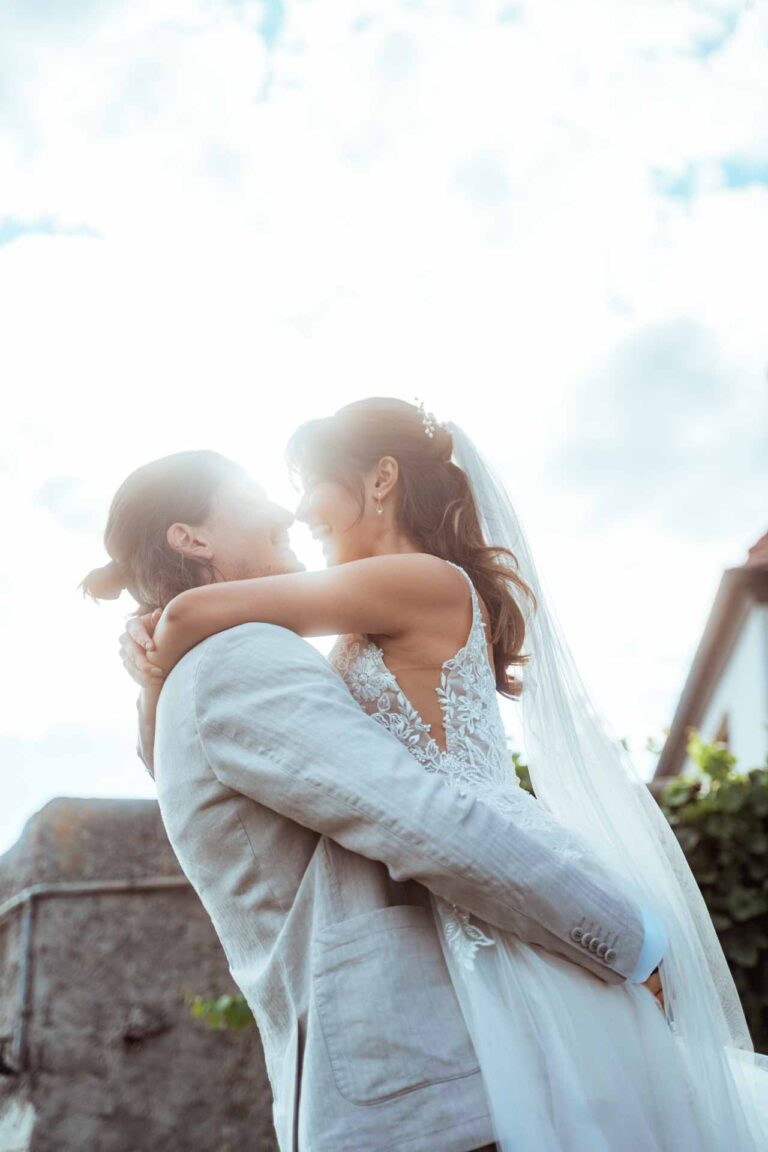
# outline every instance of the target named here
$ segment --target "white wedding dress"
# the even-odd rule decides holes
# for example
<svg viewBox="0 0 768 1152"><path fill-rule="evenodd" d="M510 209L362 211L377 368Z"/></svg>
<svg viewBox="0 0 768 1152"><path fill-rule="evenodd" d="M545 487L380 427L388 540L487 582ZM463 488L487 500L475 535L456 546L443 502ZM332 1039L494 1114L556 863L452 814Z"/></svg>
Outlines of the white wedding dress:
<svg viewBox="0 0 768 1152"><path fill-rule="evenodd" d="M454 905L432 895L432 905L450 974L471 1035L475 1038L474 1022L482 1012L496 1022L492 1044L477 1049L482 1070L493 1068L508 1079L508 1102L494 1120L500 1145L519 1152L737 1152L738 1138L730 1122L712 1129L710 1106L707 1123L695 1083L691 1085L673 1033L653 995L643 986L626 982L608 984L578 965L476 919ZM484 801L512 814L516 823L532 826L545 822L551 831L553 817L518 783L507 744L478 596L465 571L456 565L471 587L474 620L465 646L443 665L437 690L444 717L446 751L442 750L386 665L382 650L363 636L340 636L329 658L360 705L406 746L427 771L443 774L447 786L482 794ZM559 850L575 858L584 850L582 843L563 827ZM474 979L482 965L485 980Z"/></svg>

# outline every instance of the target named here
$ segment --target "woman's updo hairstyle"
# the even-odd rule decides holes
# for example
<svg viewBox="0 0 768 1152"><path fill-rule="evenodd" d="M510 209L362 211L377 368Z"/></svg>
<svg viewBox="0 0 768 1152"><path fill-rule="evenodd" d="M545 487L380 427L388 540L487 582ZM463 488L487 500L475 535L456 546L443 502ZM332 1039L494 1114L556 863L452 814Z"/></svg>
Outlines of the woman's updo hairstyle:
<svg viewBox="0 0 768 1152"><path fill-rule="evenodd" d="M535 595L517 574L518 561L512 552L486 542L466 474L452 460L452 436L448 429L430 419L420 407L393 398L370 398L347 405L330 417L309 421L298 428L290 440L287 453L289 467L307 485L317 480L330 480L342 485L359 498L362 519L365 506L364 476L385 456L392 456L400 465L396 490L396 516L400 527L423 551L456 563L466 571L489 613L497 688L502 695L513 698L520 695L520 682L509 671L513 665L524 665L529 658L521 652L525 636L524 615L516 597L528 598L535 608Z"/></svg>
<svg viewBox="0 0 768 1152"><path fill-rule="evenodd" d="M167 530L175 521L198 525L207 519L216 492L227 480L236 480L246 474L239 464L211 450L190 450L170 455L141 466L126 478L113 497L104 534L104 546L111 558L110 562L91 571L80 584L84 594L96 600L116 599L125 588L140 605L136 614L161 608L181 592L217 578L216 569L208 560L185 555L167 542Z"/></svg>

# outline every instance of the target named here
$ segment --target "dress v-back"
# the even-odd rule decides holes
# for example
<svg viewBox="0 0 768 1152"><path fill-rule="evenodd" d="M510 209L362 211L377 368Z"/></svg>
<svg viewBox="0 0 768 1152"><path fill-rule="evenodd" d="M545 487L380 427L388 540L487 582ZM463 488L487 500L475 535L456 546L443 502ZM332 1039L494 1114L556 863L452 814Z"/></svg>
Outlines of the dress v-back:
<svg viewBox="0 0 768 1152"><path fill-rule="evenodd" d="M331 660L360 704L409 748L428 770L442 772L458 787L508 787L517 783L496 698L495 678L488 659L486 631L477 593L464 570L451 563L467 579L472 599L472 621L467 641L456 654L442 664L436 692L442 710L446 746L444 751L432 736L431 729L405 694L396 677L387 666L382 649L365 637L346 636L341 638L331 653Z"/></svg>
<svg viewBox="0 0 768 1152"><path fill-rule="evenodd" d="M511 816L520 827L533 828L546 826L551 837L552 819L519 783L498 704L495 675L488 658L486 629L476 588L463 568L447 560L466 579L472 599L472 620L467 640L460 650L441 665L436 691L443 718L445 749L432 737L432 731L402 689L394 673L387 666L382 649L363 635L341 636L328 657L361 707L396 737L420 761L426 770L443 774L447 783L462 792L480 795L486 803ZM465 910L441 902L451 948L461 966L472 969L477 948L494 943L486 933L474 926ZM564 860L578 856L579 846L568 830L562 827L557 838L559 850Z"/></svg>
<svg viewBox="0 0 768 1152"><path fill-rule="evenodd" d="M578 965L469 916L466 911L430 893L436 926L457 996L474 1040L473 1016L489 1012L497 1022L493 1050L478 1051L482 1068L501 1068L509 1077L509 1098L498 1121L500 1146L519 1152L691 1152L721 1152L720 1135L706 1131L681 1051L653 996L645 987L628 983L606 984ZM437 671L436 691L443 718L446 746L442 748L388 666L381 648L364 635L340 636L329 657L351 694L368 714L396 737L428 771L443 774L447 785L476 795L526 828L546 826L551 837L554 819L539 801L519 785L499 707L494 673L488 658L486 627L476 590L464 568L452 564L466 578L472 597L472 621L465 645ZM558 850L565 864L583 853L584 844L562 825L557 832ZM483 965L483 981L475 980L475 965Z"/></svg>

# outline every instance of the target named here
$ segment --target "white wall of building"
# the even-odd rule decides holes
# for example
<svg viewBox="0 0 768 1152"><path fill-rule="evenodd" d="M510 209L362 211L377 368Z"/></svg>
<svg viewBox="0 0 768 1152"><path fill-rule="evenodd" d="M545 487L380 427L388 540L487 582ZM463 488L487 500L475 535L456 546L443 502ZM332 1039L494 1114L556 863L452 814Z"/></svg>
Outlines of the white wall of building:
<svg viewBox="0 0 768 1152"><path fill-rule="evenodd" d="M737 757L738 768L745 771L764 765L768 749L768 605L753 603L750 608L730 657L706 709L699 727L703 739L709 741L714 739L726 713L728 718L730 751ZM683 769L684 773L693 767L688 758Z"/></svg>

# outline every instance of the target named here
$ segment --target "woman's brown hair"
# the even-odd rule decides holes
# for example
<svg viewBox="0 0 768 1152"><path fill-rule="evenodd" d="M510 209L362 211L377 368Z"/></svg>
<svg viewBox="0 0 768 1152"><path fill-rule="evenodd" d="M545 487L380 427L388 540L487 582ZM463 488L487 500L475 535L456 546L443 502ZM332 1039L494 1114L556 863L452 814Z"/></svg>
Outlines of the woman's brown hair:
<svg viewBox="0 0 768 1152"><path fill-rule="evenodd" d="M78 586L93 599L116 599L125 588L139 604L138 613L162 608L180 592L216 578L216 569L208 560L186 556L169 544L166 535L168 527L176 521L198 525L207 518L215 494L224 482L245 475L241 465L211 450L191 450L170 455L143 465L126 478L113 497L104 534L104 546L112 561L106 565L92 570Z"/></svg>
<svg viewBox="0 0 768 1152"><path fill-rule="evenodd" d="M510 550L486 542L467 476L451 459L453 445L450 431L437 423L432 436L427 435L423 410L406 402L387 398L372 398L349 404L330 417L307 422L299 427L288 444L288 462L292 470L306 480L312 478L329 479L341 484L359 497L362 517L364 506L364 476L386 455L398 460L397 513L399 527L426 552L455 563L466 571L489 613L497 689L502 695L513 698L520 696L520 681L509 672L512 665L524 665L529 658L522 653L525 635L525 618L515 594L529 599L535 609L535 595L517 573L518 560Z"/></svg>

